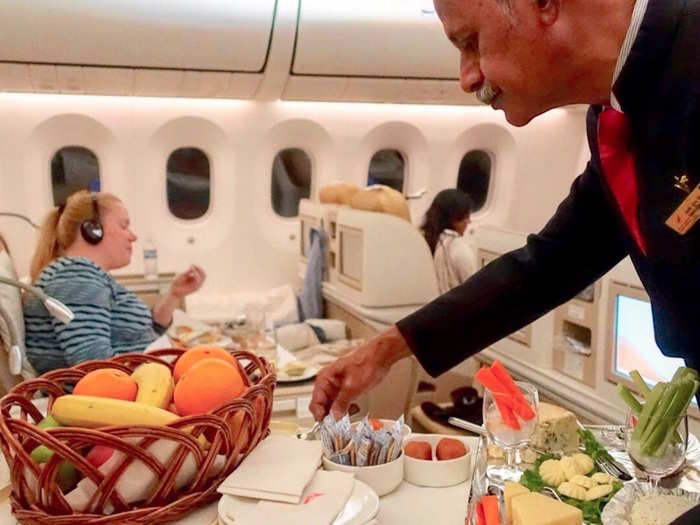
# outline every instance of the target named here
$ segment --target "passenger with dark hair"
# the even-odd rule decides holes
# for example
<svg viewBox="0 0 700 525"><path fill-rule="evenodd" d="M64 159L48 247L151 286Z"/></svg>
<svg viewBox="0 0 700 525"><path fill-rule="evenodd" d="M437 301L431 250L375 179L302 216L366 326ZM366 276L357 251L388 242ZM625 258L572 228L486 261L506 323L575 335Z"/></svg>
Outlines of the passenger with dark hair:
<svg viewBox="0 0 700 525"><path fill-rule="evenodd" d="M437 194L426 214L422 227L426 240L433 255L439 290L442 294L459 285L469 278L474 273L476 266L476 259L474 251L468 240L463 236L469 223L472 206L471 200L466 193L458 189L446 189Z"/></svg>

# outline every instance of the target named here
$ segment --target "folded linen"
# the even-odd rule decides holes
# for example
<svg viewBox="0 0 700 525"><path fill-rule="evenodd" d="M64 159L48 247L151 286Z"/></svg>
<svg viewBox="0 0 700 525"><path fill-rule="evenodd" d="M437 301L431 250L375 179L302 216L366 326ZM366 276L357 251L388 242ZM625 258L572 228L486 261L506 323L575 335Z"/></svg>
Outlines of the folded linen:
<svg viewBox="0 0 700 525"><path fill-rule="evenodd" d="M322 449L320 441L303 441L290 436L275 434L271 434L257 446L233 473L219 486L218 491L223 494L298 504L301 500L305 489L313 478L321 462Z"/></svg>
<svg viewBox="0 0 700 525"><path fill-rule="evenodd" d="M280 327L275 330L275 336L278 344L287 350L292 351L318 344L320 342L313 328L308 323L298 323Z"/></svg>
<svg viewBox="0 0 700 525"><path fill-rule="evenodd" d="M272 524L283 523L287 525L330 525L343 510L353 491L355 482L352 474L340 472L318 470L304 492L299 504L292 504L267 501L260 501L255 505L241 505L234 516L236 524L243 525Z"/></svg>
<svg viewBox="0 0 700 525"><path fill-rule="evenodd" d="M303 322L322 330L324 337L321 343L331 342L343 339L347 337L346 325L344 321L333 319L308 319Z"/></svg>

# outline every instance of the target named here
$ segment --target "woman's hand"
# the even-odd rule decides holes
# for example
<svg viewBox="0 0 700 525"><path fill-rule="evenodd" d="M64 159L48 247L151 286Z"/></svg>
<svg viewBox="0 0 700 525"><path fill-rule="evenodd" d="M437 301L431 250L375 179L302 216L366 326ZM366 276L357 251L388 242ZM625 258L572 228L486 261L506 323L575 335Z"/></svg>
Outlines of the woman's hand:
<svg viewBox="0 0 700 525"><path fill-rule="evenodd" d="M206 275L203 269L196 265L191 265L188 270L175 276L171 285L170 293L176 298L181 299L190 294L198 290L202 285L206 279Z"/></svg>

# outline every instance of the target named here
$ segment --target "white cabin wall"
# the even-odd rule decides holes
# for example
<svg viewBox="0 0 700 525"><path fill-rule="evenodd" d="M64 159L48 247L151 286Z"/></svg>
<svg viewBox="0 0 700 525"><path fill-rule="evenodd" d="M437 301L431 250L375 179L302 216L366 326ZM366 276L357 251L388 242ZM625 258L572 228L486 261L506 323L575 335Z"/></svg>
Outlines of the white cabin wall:
<svg viewBox="0 0 700 525"><path fill-rule="evenodd" d="M370 156L386 146L400 150L407 158L406 193L427 187L428 195L410 204L414 224L418 224L436 192L456 185L458 164L469 149L484 148L493 155L492 193L486 209L475 216L475 224L490 224L525 232L539 230L564 196L581 165L581 153L585 147L583 113L576 110L554 110L522 129L509 126L500 114L486 107L299 102L264 102L196 99L20 94L0 93L0 210L25 212L38 223L51 205L49 159L62 146L83 145L98 154L103 189L121 196L131 213L134 230L140 236L131 265L120 272L142 272L141 241L151 234L157 243L160 271L180 271L190 262L203 265L209 274L206 289L228 292L255 292L295 280L298 220L278 217L271 208L270 183L272 161L277 152L286 147L301 147L311 156L313 171L312 197L321 185L339 179L365 185ZM210 210L202 218L186 222L173 217L167 209L165 163L173 149L192 145L205 151L210 159L212 186ZM22 222L0 218L0 230L8 236L20 273L26 273L37 235Z"/></svg>

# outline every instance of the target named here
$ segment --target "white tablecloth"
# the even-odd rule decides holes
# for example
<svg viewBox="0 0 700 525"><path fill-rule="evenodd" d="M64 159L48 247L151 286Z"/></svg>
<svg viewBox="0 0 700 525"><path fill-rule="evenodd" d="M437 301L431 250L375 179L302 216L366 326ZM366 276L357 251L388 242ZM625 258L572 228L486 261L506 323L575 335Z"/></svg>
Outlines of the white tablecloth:
<svg viewBox="0 0 700 525"><path fill-rule="evenodd" d="M380 508L377 520L380 525L424 525L428 522L443 525L463 525L466 513L467 495L467 483L445 488L428 488L418 487L404 481L396 490L380 499ZM191 514L176 523L180 525L211 525L217 516L217 504L214 503ZM0 503L0 524L7 525L18 525L11 513L9 499L5 498ZM3 480L9 480L9 475L4 459L0 459L0 488L4 485Z"/></svg>

